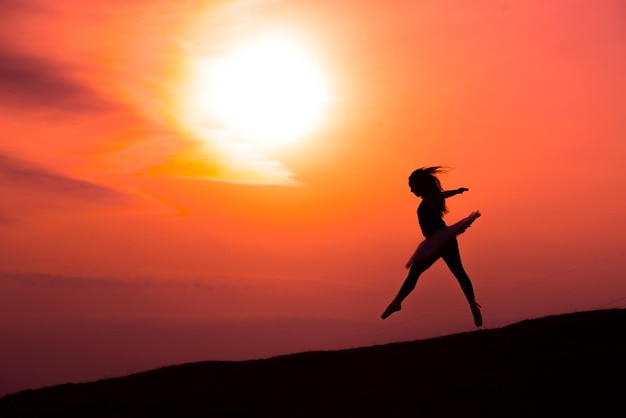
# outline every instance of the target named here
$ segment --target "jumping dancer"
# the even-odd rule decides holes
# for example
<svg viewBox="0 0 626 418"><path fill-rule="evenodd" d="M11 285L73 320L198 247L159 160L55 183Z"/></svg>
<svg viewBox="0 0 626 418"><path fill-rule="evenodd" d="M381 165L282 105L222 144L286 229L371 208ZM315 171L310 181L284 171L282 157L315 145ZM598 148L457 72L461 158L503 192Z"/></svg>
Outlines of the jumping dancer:
<svg viewBox="0 0 626 418"><path fill-rule="evenodd" d="M441 257L458 281L469 304L477 327L482 326L482 318L480 310L480 305L476 302L472 284L462 264L456 235L463 233L480 214L476 211L466 218L448 227L443 220L443 215L448 212L445 202L447 198L466 192L467 188L445 191L436 175L444 172L440 166L416 169L409 177L409 185L411 192L422 199L417 210L418 219L421 230L426 239L417 249L407 265L410 269L407 277L396 296L381 316L383 320L395 312L401 310L401 304L414 288L420 275Z"/></svg>

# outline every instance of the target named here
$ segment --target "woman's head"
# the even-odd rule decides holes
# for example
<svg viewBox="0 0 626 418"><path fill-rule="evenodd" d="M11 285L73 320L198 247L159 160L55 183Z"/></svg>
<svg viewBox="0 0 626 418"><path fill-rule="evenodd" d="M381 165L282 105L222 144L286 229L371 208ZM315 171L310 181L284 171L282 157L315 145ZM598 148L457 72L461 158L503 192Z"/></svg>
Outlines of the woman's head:
<svg viewBox="0 0 626 418"><path fill-rule="evenodd" d="M438 192L443 190L440 182L436 175L445 171L441 166L436 166L434 167L424 167L413 171L409 177L409 185L411 192L420 197L429 192L436 191Z"/></svg>

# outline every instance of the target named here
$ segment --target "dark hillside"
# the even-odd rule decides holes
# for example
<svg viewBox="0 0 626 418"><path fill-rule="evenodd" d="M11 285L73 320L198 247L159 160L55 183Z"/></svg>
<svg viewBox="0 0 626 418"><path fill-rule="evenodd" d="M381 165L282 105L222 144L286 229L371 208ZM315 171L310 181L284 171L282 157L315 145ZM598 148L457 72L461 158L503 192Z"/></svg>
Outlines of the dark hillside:
<svg viewBox="0 0 626 418"><path fill-rule="evenodd" d="M7 417L311 417L564 417L569 416L626 417L626 310L617 309L569 314L525 321L502 328L454 335L427 340L337 351L303 353L260 360L237 362L204 362L168 367L124 377L83 384L70 384L17 393L0 399L0 417Z"/></svg>

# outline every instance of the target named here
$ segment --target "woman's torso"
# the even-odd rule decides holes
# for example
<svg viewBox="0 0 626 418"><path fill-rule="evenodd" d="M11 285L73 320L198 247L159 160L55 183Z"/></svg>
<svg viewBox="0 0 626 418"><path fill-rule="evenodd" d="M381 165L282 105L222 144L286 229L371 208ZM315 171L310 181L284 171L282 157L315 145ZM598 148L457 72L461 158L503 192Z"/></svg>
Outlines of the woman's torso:
<svg viewBox="0 0 626 418"><path fill-rule="evenodd" d="M442 227L446 225L443 219L444 205L444 201L434 201L422 200L417 210L418 219L420 227L424 236L428 237Z"/></svg>

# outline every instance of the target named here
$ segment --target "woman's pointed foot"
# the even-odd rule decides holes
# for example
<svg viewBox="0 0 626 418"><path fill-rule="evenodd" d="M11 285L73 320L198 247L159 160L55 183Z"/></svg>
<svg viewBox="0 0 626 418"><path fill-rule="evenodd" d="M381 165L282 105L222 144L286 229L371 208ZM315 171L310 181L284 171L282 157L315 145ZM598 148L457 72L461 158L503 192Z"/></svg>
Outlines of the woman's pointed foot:
<svg viewBox="0 0 626 418"><path fill-rule="evenodd" d="M383 314L382 313L381 317L383 320L390 316L393 313L401 310L401 304L397 303L391 303L387 308Z"/></svg>
<svg viewBox="0 0 626 418"><path fill-rule="evenodd" d="M483 321L480 309L481 307L482 306L475 302L470 305L474 320L475 325L478 327L482 326L483 322Z"/></svg>

